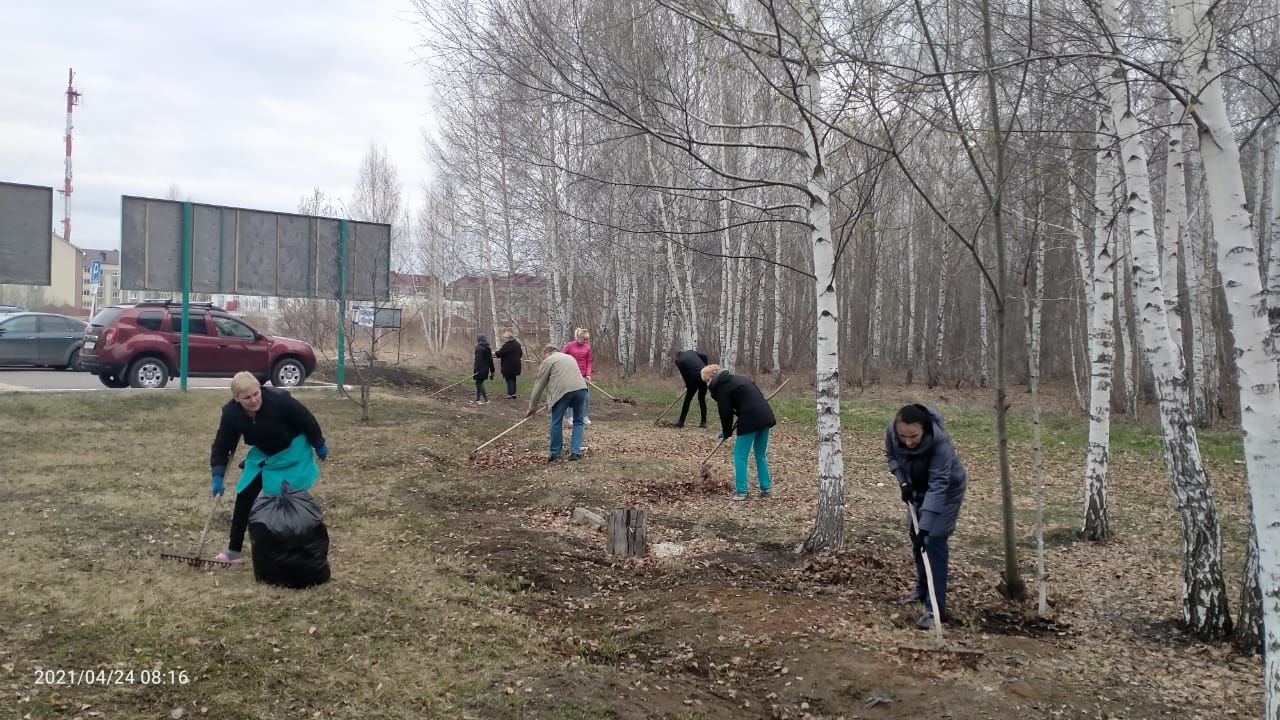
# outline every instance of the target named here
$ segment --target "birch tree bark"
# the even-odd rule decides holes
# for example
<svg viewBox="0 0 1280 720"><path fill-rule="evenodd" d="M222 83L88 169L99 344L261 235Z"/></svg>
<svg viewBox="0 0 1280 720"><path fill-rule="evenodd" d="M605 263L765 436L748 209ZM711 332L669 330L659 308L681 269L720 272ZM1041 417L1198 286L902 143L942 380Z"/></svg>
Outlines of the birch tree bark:
<svg viewBox="0 0 1280 720"><path fill-rule="evenodd" d="M1270 175L1270 216L1267 220L1269 249L1267 268L1267 282L1268 314L1270 325L1270 338L1272 351L1280 362L1280 121L1275 121L1272 131L1272 145Z"/></svg>
<svg viewBox="0 0 1280 720"><path fill-rule="evenodd" d="M928 381L930 387L935 387L942 382L942 373L946 332L946 309L949 269L948 260L949 238L944 235L941 244L941 264L939 268L936 313L934 351Z"/></svg>
<svg viewBox="0 0 1280 720"><path fill-rule="evenodd" d="M1109 437L1114 351L1114 323L1115 287L1114 190L1117 178L1118 159L1115 152L1114 132L1109 112L1102 111L1098 118L1093 221L1094 240L1090 295L1089 351L1090 365L1090 426L1085 469L1082 537L1092 541L1107 540L1110 535L1107 483L1109 464Z"/></svg>
<svg viewBox="0 0 1280 720"><path fill-rule="evenodd" d="M915 324L917 289L913 237L915 233L913 220L912 228L907 232L905 249L906 259L906 282L907 302L905 310L906 315L905 352L906 384L910 385L913 381L915 362L916 329Z"/></svg>
<svg viewBox="0 0 1280 720"><path fill-rule="evenodd" d="M804 159L808 177L810 239L813 257L815 304L817 313L816 358L819 499L814 527L804 546L811 552L841 549L844 541L844 501L839 369L838 302L836 283L837 263L831 233L830 190L823 139L827 131L818 122L822 92L822 78L815 59L807 55L817 47L816 38L809 36L803 43L803 83L798 89L802 99L799 129L804 140ZM813 0L800 7L803 25L811 31L821 24L821 13Z"/></svg>
<svg viewBox="0 0 1280 720"><path fill-rule="evenodd" d="M1181 355L1185 343L1182 308L1178 289L1181 266L1180 246L1182 246L1187 217L1185 179L1182 151L1183 121L1184 107L1174 99L1170 99L1165 184L1165 206L1161 261L1161 275L1170 332L1177 352ZM1189 396L1194 394L1195 381L1193 373L1188 373Z"/></svg>
<svg viewBox="0 0 1280 720"><path fill-rule="evenodd" d="M1266 313L1266 298L1260 280L1238 150L1226 110L1210 8L1199 0L1175 0L1172 7L1173 24L1194 95L1201 154L1211 204L1218 269L1222 276L1235 347L1237 385L1245 458L1258 537L1260 586L1264 589L1263 611L1266 654L1264 677L1267 698L1264 718L1280 720L1280 594L1276 590L1280 585L1280 489L1274 481L1280 474L1280 402L1280 374L1274 354L1267 351L1270 328Z"/></svg>
<svg viewBox="0 0 1280 720"><path fill-rule="evenodd" d="M1230 634L1232 628L1221 562L1220 529L1211 487L1203 468L1196 434L1190 418L1181 355L1174 350L1158 265L1159 255L1154 230L1146 150L1143 145L1137 120L1131 105L1126 71L1119 62L1109 61L1103 64L1110 76L1104 83L1121 145L1121 159L1128 194L1126 208L1130 228L1131 270L1135 305L1139 306L1143 349L1155 377L1160 410L1165 461L1183 524L1183 585L1182 620L1189 634L1205 639L1221 638ZM1119 50L1120 27L1117 0L1102 0L1100 18L1113 49ZM1275 363L1271 363L1273 380L1275 376Z"/></svg>

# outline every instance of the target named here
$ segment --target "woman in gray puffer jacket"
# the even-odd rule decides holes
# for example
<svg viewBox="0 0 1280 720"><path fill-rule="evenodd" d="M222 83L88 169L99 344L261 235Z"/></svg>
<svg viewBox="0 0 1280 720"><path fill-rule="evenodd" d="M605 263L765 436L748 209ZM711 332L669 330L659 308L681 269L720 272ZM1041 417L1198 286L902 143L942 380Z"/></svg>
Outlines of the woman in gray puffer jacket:
<svg viewBox="0 0 1280 720"><path fill-rule="evenodd" d="M917 622L918 628L927 629L933 625L932 611L928 604L928 590L922 554L927 556L933 577L939 612L946 618L946 596L949 556L949 538L954 531L967 486L967 474L945 430L943 418L937 411L919 404L913 404L902 407L886 430L885 453L889 469L899 484L902 500L918 512L919 532L915 532L908 517L908 528L914 550L917 579L915 592L902 603L921 602L927 609Z"/></svg>

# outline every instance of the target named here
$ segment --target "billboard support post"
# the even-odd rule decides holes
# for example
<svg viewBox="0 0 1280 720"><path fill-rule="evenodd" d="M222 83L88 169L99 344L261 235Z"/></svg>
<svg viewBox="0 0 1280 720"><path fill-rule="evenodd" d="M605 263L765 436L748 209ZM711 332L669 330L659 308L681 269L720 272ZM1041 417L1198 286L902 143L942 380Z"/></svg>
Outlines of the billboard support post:
<svg viewBox="0 0 1280 720"><path fill-rule="evenodd" d="M191 277L192 264L193 208L191 202L183 202L182 207L182 245L181 256L182 268L181 272L182 284L182 326L180 352L180 390L186 393L188 380L190 303Z"/></svg>
<svg viewBox="0 0 1280 720"><path fill-rule="evenodd" d="M345 352L346 336L345 332L346 312L346 290L349 222L344 219L339 222L338 286L339 316L337 335L338 344L337 353L337 366L336 375L339 395L344 391L345 363Z"/></svg>

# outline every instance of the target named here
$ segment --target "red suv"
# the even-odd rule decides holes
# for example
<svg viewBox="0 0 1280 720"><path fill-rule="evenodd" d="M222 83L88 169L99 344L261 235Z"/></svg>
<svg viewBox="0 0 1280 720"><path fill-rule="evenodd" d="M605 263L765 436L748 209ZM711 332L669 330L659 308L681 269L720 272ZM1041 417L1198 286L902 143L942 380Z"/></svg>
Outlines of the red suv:
<svg viewBox="0 0 1280 720"><path fill-rule="evenodd" d="M182 305L169 300L152 300L133 305L110 306L98 312L85 332L80 361L84 369L96 375L106 387L162 388L179 371ZM208 303L191 303L189 311L188 344L188 376L228 377L245 370L252 372L264 383L268 378L275 386L295 386L301 384L317 365L313 347L302 341L265 335L221 308Z"/></svg>

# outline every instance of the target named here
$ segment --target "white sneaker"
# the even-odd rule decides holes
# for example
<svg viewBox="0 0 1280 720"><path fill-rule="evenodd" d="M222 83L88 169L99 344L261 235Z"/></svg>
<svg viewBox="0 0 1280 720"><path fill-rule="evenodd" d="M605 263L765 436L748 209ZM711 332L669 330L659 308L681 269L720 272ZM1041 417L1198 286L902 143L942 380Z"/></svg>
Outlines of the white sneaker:
<svg viewBox="0 0 1280 720"><path fill-rule="evenodd" d="M584 416L584 425L588 425L592 424L590 418L586 416Z"/></svg>

